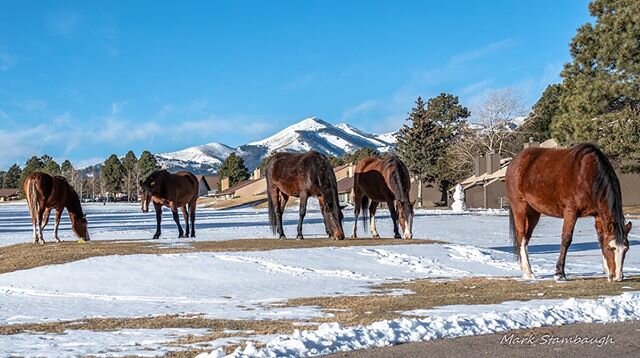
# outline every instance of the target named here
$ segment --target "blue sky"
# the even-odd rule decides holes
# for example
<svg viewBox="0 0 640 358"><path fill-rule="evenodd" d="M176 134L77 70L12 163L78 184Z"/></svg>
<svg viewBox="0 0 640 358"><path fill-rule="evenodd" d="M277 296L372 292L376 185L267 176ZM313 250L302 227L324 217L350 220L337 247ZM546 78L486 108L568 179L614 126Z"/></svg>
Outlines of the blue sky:
<svg viewBox="0 0 640 358"><path fill-rule="evenodd" d="M333 123L346 122L371 132L387 132L400 128L417 95L428 98L444 91L457 95L473 112L489 90L513 88L520 93L529 108L548 84L558 82L562 65L570 60L568 45L578 27L589 20L587 1L493 1L210 1L194 2L132 1L25 1L3 2L0 14L0 169L16 162L23 164L28 156L48 153L58 160L70 159L80 165L101 161L112 153L123 154L128 150L162 152L215 141L234 146L264 137L306 117L315 115Z"/></svg>

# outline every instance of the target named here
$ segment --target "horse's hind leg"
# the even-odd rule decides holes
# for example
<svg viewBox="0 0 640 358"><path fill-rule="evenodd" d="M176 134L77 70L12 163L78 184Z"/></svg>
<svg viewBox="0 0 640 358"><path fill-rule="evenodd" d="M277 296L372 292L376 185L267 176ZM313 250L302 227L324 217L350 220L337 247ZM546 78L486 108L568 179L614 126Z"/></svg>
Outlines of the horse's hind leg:
<svg viewBox="0 0 640 358"><path fill-rule="evenodd" d="M381 237L380 236L377 230L375 222L375 218L376 210L379 204L379 202L373 201L371 201L369 206L370 218L370 230L372 235L374 239L378 239Z"/></svg>
<svg viewBox="0 0 640 358"><path fill-rule="evenodd" d="M528 279L534 279L534 277L529 260L528 249L528 243L534 228L539 218L540 214L534 215L533 213L526 203L517 204L513 203L511 208L513 217L513 221L515 232L515 245L520 259L521 269L523 273L523 278ZM534 219L531 223L534 225L530 225L530 219Z"/></svg>
<svg viewBox="0 0 640 358"><path fill-rule="evenodd" d="M189 216L187 211L187 207L186 205L182 207L181 206L181 211L182 211L185 222L185 236L189 236L190 229L189 226Z"/></svg>
<svg viewBox="0 0 640 358"><path fill-rule="evenodd" d="M38 209L37 216L37 227L39 235L38 242L41 244L45 244L45 242L43 236L43 224L42 226L45 210L46 209L41 207Z"/></svg>
<svg viewBox="0 0 640 358"><path fill-rule="evenodd" d="M299 240L303 240L304 238L302 232L302 226L304 218L306 214L306 211L308 196L306 193L301 193L300 198L299 216L299 220L297 228L297 239Z"/></svg>
<svg viewBox="0 0 640 358"><path fill-rule="evenodd" d="M397 213L395 207L393 199L392 201L387 201L387 203L392 221L393 224L394 236L395 239L401 239L402 237L399 232L398 230Z"/></svg>
<svg viewBox="0 0 640 358"><path fill-rule="evenodd" d="M566 211L564 214L564 219L562 231L562 238L560 250L560 254L556 266L556 271L555 276L556 280L566 280L566 277L564 269L565 267L565 261L568 249L572 241L573 232L577 220L577 216L575 211Z"/></svg>
<svg viewBox="0 0 640 358"><path fill-rule="evenodd" d="M191 224L191 232L190 236L195 239L195 226L196 208L197 198L190 203L189 204L189 208Z"/></svg>
<svg viewBox="0 0 640 358"><path fill-rule="evenodd" d="M178 228L179 234L178 238L183 238L184 236L184 232L180 223L180 221L177 209L178 209L176 205L174 204L173 203L170 207L170 210L171 208L173 218Z"/></svg>
<svg viewBox="0 0 640 358"><path fill-rule="evenodd" d="M289 196L281 191L278 191L278 196L276 212L277 218L277 229L280 239L286 239L285 232L284 234L282 219L283 221L283 213L285 209Z"/></svg>

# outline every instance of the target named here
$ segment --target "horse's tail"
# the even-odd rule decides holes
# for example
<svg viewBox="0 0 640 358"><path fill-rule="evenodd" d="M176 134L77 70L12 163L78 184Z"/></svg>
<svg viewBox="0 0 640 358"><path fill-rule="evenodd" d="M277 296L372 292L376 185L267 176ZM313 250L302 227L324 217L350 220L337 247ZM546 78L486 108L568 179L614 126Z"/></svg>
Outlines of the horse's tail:
<svg viewBox="0 0 640 358"><path fill-rule="evenodd" d="M267 170L266 176L267 192L267 198L268 206L269 220L273 235L276 235L277 229L277 221L275 204L274 200L277 200L277 198L273 198L272 195L270 175L268 168Z"/></svg>
<svg viewBox="0 0 640 358"><path fill-rule="evenodd" d="M34 221L37 223L39 209L39 205L37 196L37 192L35 180L28 178L27 181L28 181L26 197L30 212L31 215Z"/></svg>
<svg viewBox="0 0 640 358"><path fill-rule="evenodd" d="M363 229L366 233L367 229L368 218L367 216L369 208L369 198L365 195L363 195L361 201L362 221Z"/></svg>
<svg viewBox="0 0 640 358"><path fill-rule="evenodd" d="M518 244L517 236L515 228L515 221L513 212L510 206L509 209L509 232L512 242L512 248L514 256L517 260L519 262L521 258L520 255L520 248Z"/></svg>

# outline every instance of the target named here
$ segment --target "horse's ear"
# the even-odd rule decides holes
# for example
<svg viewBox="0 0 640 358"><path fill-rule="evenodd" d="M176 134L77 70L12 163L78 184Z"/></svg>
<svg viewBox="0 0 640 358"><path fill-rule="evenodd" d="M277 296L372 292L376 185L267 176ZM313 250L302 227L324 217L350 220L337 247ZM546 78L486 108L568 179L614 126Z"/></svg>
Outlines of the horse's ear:
<svg viewBox="0 0 640 358"><path fill-rule="evenodd" d="M625 229L627 236L632 228L632 223L630 220L625 226Z"/></svg>

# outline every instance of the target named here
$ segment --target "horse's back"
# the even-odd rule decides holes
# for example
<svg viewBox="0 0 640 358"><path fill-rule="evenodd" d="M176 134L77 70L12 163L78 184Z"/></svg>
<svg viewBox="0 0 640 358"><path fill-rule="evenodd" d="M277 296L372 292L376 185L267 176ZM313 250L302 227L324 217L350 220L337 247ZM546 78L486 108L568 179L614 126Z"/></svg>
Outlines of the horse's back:
<svg viewBox="0 0 640 358"><path fill-rule="evenodd" d="M282 152L273 154L267 163L266 174L269 185L275 186L289 195L298 196L304 191L310 191L314 195L318 195L321 191L319 188L321 182L330 182L325 184L335 183L335 176L331 163L326 156L316 151L311 151L302 153L294 153Z"/></svg>
<svg viewBox="0 0 640 358"><path fill-rule="evenodd" d="M385 157L367 157L360 160L357 164L354 173L354 185L364 192L369 198L375 201L384 201L393 200L397 195L394 192L394 187L401 191L408 197L411 185L409 172L405 164L397 156L389 156ZM394 182L399 179L399 183Z"/></svg>
<svg viewBox="0 0 640 358"><path fill-rule="evenodd" d="M528 148L519 153L512 161L509 166L505 177L507 193L510 203L525 202L542 214L551 216L562 217L565 209L569 207L588 215L592 204L591 200L593 180L598 169L598 164L593 151L581 151L580 148L575 147L567 149Z"/></svg>

